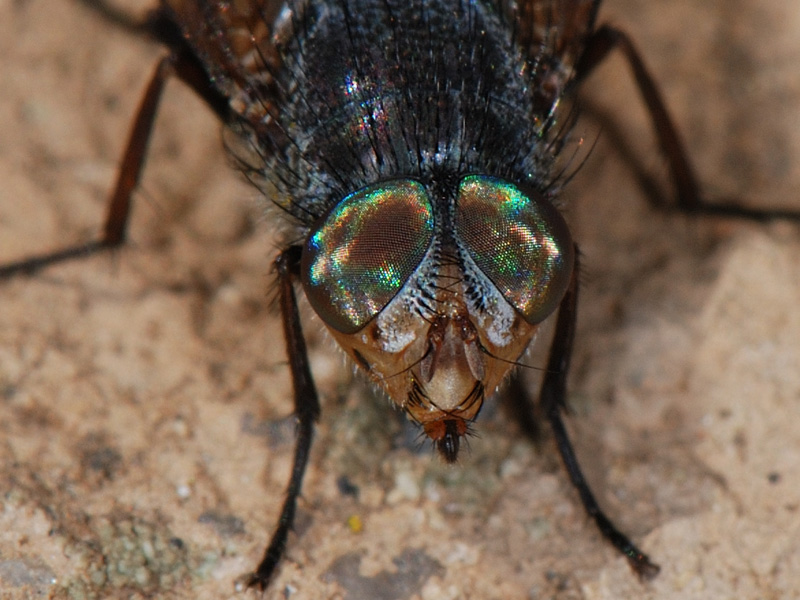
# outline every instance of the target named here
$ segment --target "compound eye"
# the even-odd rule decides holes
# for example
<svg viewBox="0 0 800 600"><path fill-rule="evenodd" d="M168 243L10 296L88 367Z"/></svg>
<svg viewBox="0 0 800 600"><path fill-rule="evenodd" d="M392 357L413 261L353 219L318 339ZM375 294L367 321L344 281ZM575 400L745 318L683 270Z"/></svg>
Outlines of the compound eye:
<svg viewBox="0 0 800 600"><path fill-rule="evenodd" d="M425 255L432 241L434 228L433 210L428 196L422 185L412 180L397 180L366 187L347 196L316 224L306 242L301 261L301 277L307 297L313 308L329 327L346 334L355 333L386 307L415 271Z"/></svg>
<svg viewBox="0 0 800 600"><path fill-rule="evenodd" d="M459 187L454 223L457 236L477 266L492 282L508 302L531 324L538 324L557 308L569 285L574 262L574 246L566 223L556 208L535 191L525 191L505 180L488 176L471 175L464 178Z"/></svg>

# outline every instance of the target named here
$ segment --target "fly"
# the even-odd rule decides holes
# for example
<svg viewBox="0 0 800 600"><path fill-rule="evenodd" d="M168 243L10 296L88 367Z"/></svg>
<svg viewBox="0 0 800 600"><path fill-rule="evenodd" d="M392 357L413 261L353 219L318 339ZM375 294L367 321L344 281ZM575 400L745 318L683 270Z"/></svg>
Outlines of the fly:
<svg viewBox="0 0 800 600"><path fill-rule="evenodd" d="M797 218L798 214L761 211L733 203L709 204L702 199L693 169L656 86L629 37L615 28L595 24L601 0L267 0L215 1L163 0L137 28L170 49L153 73L135 119L100 239L0 267L1 278L120 246L125 242L132 197L141 173L164 82L175 76L197 93L235 136L231 151L241 170L283 218L286 244L274 261L283 329L294 392L294 411L298 424L293 468L279 520L260 563L248 579L248 586L266 590L285 552L320 409L306 350L296 295L298 286L344 352L420 428L445 462L455 462L487 398L506 380L548 316L557 319L538 407L552 428L561 458L586 510L605 537L643 579L655 576L660 568L606 517L585 481L562 419L577 314L580 265L578 248L558 208L571 114L566 106L581 83L612 50L621 50L631 67L669 165L679 211L756 219ZM531 415L535 405L520 385L513 385L514 402ZM111 17L117 14L102 2L85 0Z"/></svg>

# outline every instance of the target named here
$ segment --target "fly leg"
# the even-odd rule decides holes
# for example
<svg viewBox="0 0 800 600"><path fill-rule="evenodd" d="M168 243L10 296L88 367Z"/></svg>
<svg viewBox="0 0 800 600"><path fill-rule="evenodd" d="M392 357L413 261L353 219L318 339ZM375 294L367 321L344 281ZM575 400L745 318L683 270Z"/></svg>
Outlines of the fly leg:
<svg viewBox="0 0 800 600"><path fill-rule="evenodd" d="M154 11L141 28L172 48L172 52L160 60L153 73L139 106L120 165L119 174L109 201L108 210L101 236L87 243L78 244L52 252L30 257L0 266L0 279L23 273L30 274L49 265L76 258L85 257L106 250L122 246L126 240L133 193L137 187L145 164L147 151L159 103L167 80L172 76L176 76L191 87L216 113L225 122L231 121L231 113L227 101L213 86L198 60L174 27L160 12Z"/></svg>
<svg viewBox="0 0 800 600"><path fill-rule="evenodd" d="M255 572L247 576L246 585L264 591L267 587L276 567L285 553L288 535L293 526L298 498L300 494L304 474L307 466L315 422L319 419L320 409L318 397L311 373L293 284L299 268L301 247L292 246L280 254L275 263L278 278L279 300L284 335L293 383L295 412L297 423L296 444L292 471L278 523L262 559Z"/></svg>
<svg viewBox="0 0 800 600"><path fill-rule="evenodd" d="M659 568L620 531L603 512L584 477L562 419L562 414L566 406L566 383L574 342L577 318L578 281L579 271L578 253L576 248L576 260L570 286L560 305L558 316L545 376L540 393L540 401L543 413L549 422L554 434L556 444L572 483L578 491L581 501L588 515L594 520L603 536L620 552L626 557L634 571L643 579L649 579L658 574Z"/></svg>
<svg viewBox="0 0 800 600"><path fill-rule="evenodd" d="M690 162L683 142L663 100L655 81L648 71L640 55L629 36L623 32L608 25L603 25L596 29L588 39L583 52L575 67L574 85L579 85L608 55L611 51L618 48L629 63L641 95L650 115L660 145L666 157L677 196L677 208L684 213L703 215L715 215L747 219L761 222L776 219L800 220L800 211L763 209L748 207L735 200L726 199L718 202L709 202L702 196L697 177Z"/></svg>
<svg viewBox="0 0 800 600"><path fill-rule="evenodd" d="M517 423L523 435L525 435L538 450L543 440L541 407L533 400L528 392L528 388L524 380L520 369L515 369L510 375L502 393L502 399L511 419Z"/></svg>

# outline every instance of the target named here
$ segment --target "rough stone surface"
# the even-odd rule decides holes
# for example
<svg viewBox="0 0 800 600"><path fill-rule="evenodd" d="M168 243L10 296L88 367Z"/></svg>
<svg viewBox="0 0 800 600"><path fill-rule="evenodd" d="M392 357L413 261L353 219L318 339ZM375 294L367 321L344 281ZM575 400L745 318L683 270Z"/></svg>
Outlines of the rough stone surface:
<svg viewBox="0 0 800 600"><path fill-rule="evenodd" d="M589 480L608 513L663 567L659 578L642 585L587 520L547 437L538 450L527 443L504 412L488 406L459 465L447 468L431 457L384 401L354 378L312 317L307 320L311 356L325 404L295 530L269 597L298 599L441 599L800 598L800 284L800 229L793 225L690 219L652 210L636 173L642 169L667 194L664 166L624 62L616 56L586 82L586 113L575 132L595 147L567 191L568 209L585 263L569 425ZM235 582L256 563L275 521L291 464L293 424L286 364L271 295L270 262L278 246L249 189L227 168L215 119L179 84L169 84L135 210L128 249L62 266L0 283L0 595L4 598L245 598ZM160 49L110 27L79 3L61 0L0 1L0 263L87 238L98 229L132 115ZM800 42L800 16L794 0L680 1L609 0L601 15L630 32L660 83L710 196L741 196L756 205L800 209Z"/></svg>

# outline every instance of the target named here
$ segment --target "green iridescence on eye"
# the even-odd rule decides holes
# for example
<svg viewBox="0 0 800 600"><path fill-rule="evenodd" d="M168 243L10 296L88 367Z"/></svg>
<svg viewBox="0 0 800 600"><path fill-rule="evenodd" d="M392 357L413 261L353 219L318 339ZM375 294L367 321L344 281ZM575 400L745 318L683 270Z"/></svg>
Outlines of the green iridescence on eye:
<svg viewBox="0 0 800 600"><path fill-rule="evenodd" d="M350 333L357 331L382 310L400 290L419 265L432 241L434 225L432 206L423 185L411 180L397 180L374 185L350 194L337 204L306 242L301 269L307 297L319 315L328 325L341 332Z"/></svg>
<svg viewBox="0 0 800 600"><path fill-rule="evenodd" d="M574 251L568 229L560 214L550 203L536 195L524 193L520 188L502 179L486 176L472 175L464 178L460 184L455 219L455 230L475 263L497 288L506 300L530 322L539 322L556 308L568 286L574 259Z"/></svg>

